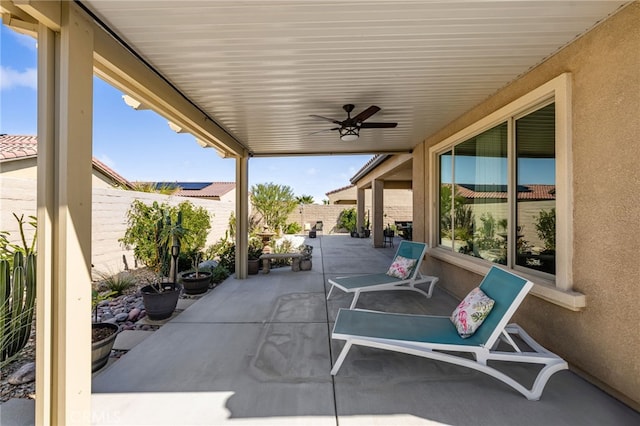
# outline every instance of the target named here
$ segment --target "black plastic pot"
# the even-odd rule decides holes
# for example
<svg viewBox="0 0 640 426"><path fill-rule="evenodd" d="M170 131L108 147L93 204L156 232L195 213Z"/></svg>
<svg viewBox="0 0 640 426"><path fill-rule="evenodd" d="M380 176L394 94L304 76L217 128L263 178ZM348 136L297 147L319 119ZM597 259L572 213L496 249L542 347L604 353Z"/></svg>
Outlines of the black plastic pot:
<svg viewBox="0 0 640 426"><path fill-rule="evenodd" d="M98 341L92 342L92 372L95 372L99 370L108 362L109 356L118 333L119 329L117 325L109 323L92 323L92 329L109 329L113 332L107 337Z"/></svg>
<svg viewBox="0 0 640 426"><path fill-rule="evenodd" d="M163 283L163 292L158 292L150 285L143 287L141 290L147 316L151 320L161 320L170 317L176 307L181 288L175 283Z"/></svg>
<svg viewBox="0 0 640 426"><path fill-rule="evenodd" d="M209 287L211 280L211 272L199 271L197 278L195 272L191 271L190 272L186 272L181 275L180 280L184 288L185 293L190 295L201 294L207 291Z"/></svg>
<svg viewBox="0 0 640 426"><path fill-rule="evenodd" d="M253 275L258 274L259 270L259 264L260 260L258 259L248 259L248 273L249 275Z"/></svg>

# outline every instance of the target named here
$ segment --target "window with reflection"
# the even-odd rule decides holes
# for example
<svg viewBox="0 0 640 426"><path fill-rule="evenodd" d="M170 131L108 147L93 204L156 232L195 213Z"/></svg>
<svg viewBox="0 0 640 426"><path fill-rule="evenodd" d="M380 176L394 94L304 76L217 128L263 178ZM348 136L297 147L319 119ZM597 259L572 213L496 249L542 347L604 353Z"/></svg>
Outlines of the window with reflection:
<svg viewBox="0 0 640 426"><path fill-rule="evenodd" d="M548 274L555 274L555 105L551 103L516 116L456 145L438 156L439 174L439 246L461 254L499 264L528 268ZM510 138L510 128L514 134ZM514 172L510 174L510 164ZM507 157L510 152L513 158Z"/></svg>
<svg viewBox="0 0 640 426"><path fill-rule="evenodd" d="M555 256L556 224L555 205L556 201L555 180L555 105L551 104L515 120L515 129L517 185L516 218L517 224L516 265L555 275Z"/></svg>

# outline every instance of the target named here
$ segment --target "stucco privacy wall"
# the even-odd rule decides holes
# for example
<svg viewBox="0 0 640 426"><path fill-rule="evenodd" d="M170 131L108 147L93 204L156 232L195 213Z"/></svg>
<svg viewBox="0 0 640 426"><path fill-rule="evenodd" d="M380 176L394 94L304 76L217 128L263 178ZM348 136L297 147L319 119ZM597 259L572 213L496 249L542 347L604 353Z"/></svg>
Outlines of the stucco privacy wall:
<svg viewBox="0 0 640 426"><path fill-rule="evenodd" d="M211 215L211 229L208 236L207 245L213 243L223 236L228 226L228 222L231 212L235 211L235 203L229 202L164 195L107 188L93 188L92 199L92 262L95 271L116 272L124 268L122 255L126 257L129 267L134 268L133 251L124 249L117 240L123 237L126 230L126 212L134 199L138 199L146 204L150 204L154 201L161 203L165 201L172 205L188 200L195 205L204 207ZM29 179L23 179L0 177L0 201L1 205L0 224L0 230L6 230L11 232L12 242L17 242L19 236L15 219L11 213L30 215L35 215L36 209L36 181ZM30 242L31 232L27 237Z"/></svg>
<svg viewBox="0 0 640 426"><path fill-rule="evenodd" d="M567 359L571 366L637 409L640 405L640 336L636 320L640 295L640 263L637 258L640 247L640 168L637 161L640 156L640 2L634 2L484 102L427 139L421 148L415 151L414 166L425 169L425 186L414 185L414 192L429 188L428 148L470 125L562 73L570 72L572 76L572 97L573 213L574 255L572 265L574 289L586 295L588 304L582 312L574 312L529 295L514 319L544 345ZM439 275L444 288L462 298L482 277L447 263L430 258L427 263L434 275ZM424 215L426 225L430 219L430 210L425 209L413 216ZM414 234L427 236L426 227Z"/></svg>
<svg viewBox="0 0 640 426"><path fill-rule="evenodd" d="M309 224L312 226L318 221L323 221L323 232L326 234L339 232L343 232L343 230L338 229L337 225L340 214L343 210L356 207L351 205L326 205L308 204L303 206L302 214L297 207L288 217L287 223L299 223L304 228L305 223ZM387 204L385 198L385 206L384 210L387 215L383 224L389 224L393 225L395 221L408 221L412 220L412 209L410 205L397 205ZM368 209L372 213L371 204L365 205L365 216ZM371 214L370 212L370 220L372 220Z"/></svg>

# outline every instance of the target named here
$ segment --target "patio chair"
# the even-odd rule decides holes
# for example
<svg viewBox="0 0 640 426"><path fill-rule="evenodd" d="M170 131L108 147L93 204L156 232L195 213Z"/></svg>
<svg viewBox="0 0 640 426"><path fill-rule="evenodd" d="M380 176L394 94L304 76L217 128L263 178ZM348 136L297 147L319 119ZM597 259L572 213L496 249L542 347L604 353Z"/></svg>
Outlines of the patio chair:
<svg viewBox="0 0 640 426"><path fill-rule="evenodd" d="M327 298L328 301L335 286L347 293L355 293L349 309L354 309L361 293L364 292L394 290L406 290L415 291L422 294L428 298L432 296L433 288L440 278L433 276L423 276L420 272L420 265L427 249L426 243L406 241L403 240L399 245L393 259L391 268L403 259L408 259L414 262L406 277L395 273L396 276L389 275L389 271L382 273L342 277L338 277L327 280L331 285ZM426 292L414 286L418 284L422 284L430 282L429 288Z"/></svg>
<svg viewBox="0 0 640 426"><path fill-rule="evenodd" d="M336 376L352 345L371 347L415 355L470 368L487 374L507 384L530 400L539 400L549 378L556 372L568 368L567 363L560 357L542 347L516 324L506 325L533 284L526 280L494 266L483 280L479 288L494 302L488 314L472 336L462 338L449 316L409 315L360 310L340 310L336 319L331 338L347 341L330 373ZM519 363L540 364L544 367L539 371L531 388L527 388L510 376L488 365L486 361L502 361ZM497 351L498 344L502 341L512 348L507 351ZM518 335L528 348L518 346L513 335Z"/></svg>

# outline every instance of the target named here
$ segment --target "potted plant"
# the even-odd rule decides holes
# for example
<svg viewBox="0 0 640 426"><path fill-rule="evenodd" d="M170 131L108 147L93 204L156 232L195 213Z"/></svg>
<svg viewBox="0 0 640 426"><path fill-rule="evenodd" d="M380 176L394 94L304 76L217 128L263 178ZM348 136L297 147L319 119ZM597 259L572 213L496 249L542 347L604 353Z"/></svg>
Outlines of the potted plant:
<svg viewBox="0 0 640 426"><path fill-rule="evenodd" d="M209 213L204 208L195 206L187 200L176 206L155 202L148 206L139 200L134 200L127 212L128 226L124 237L119 240L127 247L132 245L135 257L156 272L157 279L141 289L144 304L149 318L155 320L169 317L175 308L181 288L177 283L178 258L182 247L188 253L201 250L205 243L208 231L211 226Z"/></svg>
<svg viewBox="0 0 640 426"><path fill-rule="evenodd" d="M248 274L253 275L257 274L259 271L259 257L263 254L262 247L262 243L260 239L256 237L252 237L249 239L248 250Z"/></svg>
<svg viewBox="0 0 640 426"><path fill-rule="evenodd" d="M301 252L302 256L300 259L300 270L311 270L312 268L312 260L311 262L313 246L304 244L301 247Z"/></svg>
<svg viewBox="0 0 640 426"><path fill-rule="evenodd" d="M210 271L201 270L199 266L200 254L196 253L192 259L192 270L184 272L179 276L185 293L190 295L201 294L208 290L212 275Z"/></svg>
<svg viewBox="0 0 640 426"><path fill-rule="evenodd" d="M98 306L102 301L107 300L115 294L115 290L100 294L95 288L92 292L92 310L94 314L92 325L92 372L98 371L107 363L118 332L119 328L116 324L103 322L98 322Z"/></svg>
<svg viewBox="0 0 640 426"><path fill-rule="evenodd" d="M383 235L386 237L394 237L395 235L395 231L390 224L387 224L387 226L383 231Z"/></svg>
<svg viewBox="0 0 640 426"><path fill-rule="evenodd" d="M364 228L363 226L362 228L361 237L365 238L369 238L370 236L370 225L369 214L369 210L367 210L367 215Z"/></svg>
<svg viewBox="0 0 640 426"><path fill-rule="evenodd" d="M177 259L180 251L180 239L185 235L185 230L182 226L182 215L179 211L175 223L167 212L161 209L161 218L156 222L155 233L157 263L156 270L156 279L140 289L148 318L152 320L161 320L170 317L176 307L181 288L176 282ZM163 270L167 270L167 264L171 265L169 281L165 281Z"/></svg>

